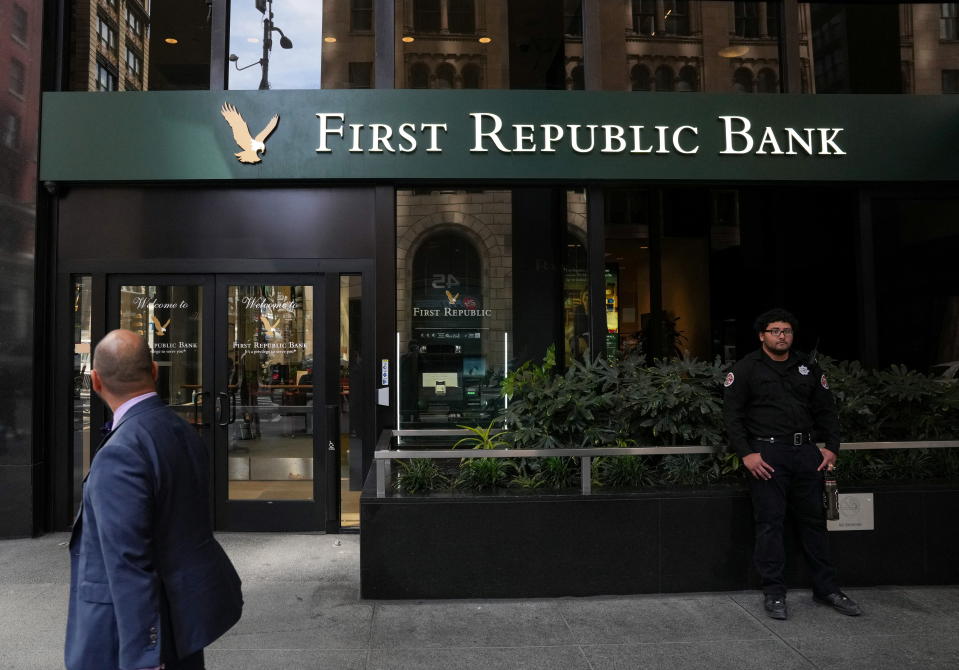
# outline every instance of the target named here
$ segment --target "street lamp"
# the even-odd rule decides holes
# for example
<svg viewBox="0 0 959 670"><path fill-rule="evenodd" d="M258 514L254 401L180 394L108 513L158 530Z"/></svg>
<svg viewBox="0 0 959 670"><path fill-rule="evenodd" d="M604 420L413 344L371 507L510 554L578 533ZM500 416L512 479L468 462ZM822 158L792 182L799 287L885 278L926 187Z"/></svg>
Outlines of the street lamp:
<svg viewBox="0 0 959 670"><path fill-rule="evenodd" d="M238 57L234 54L229 54L229 59L239 72L253 66L259 64L262 70L261 79L258 90L266 90L270 89L269 78L269 61L273 43L272 32L280 33L280 47L284 49L293 49L293 43L284 33L281 29L275 26L273 20L272 4L273 0L254 0L256 9L264 15L263 24L264 28L262 58L242 68L237 65Z"/></svg>

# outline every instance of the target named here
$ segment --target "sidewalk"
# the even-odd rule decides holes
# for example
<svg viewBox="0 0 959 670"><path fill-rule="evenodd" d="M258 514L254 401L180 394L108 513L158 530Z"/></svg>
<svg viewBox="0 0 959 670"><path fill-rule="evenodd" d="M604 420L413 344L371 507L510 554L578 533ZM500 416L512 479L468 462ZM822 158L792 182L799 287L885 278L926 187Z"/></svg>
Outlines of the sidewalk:
<svg viewBox="0 0 959 670"><path fill-rule="evenodd" d="M789 621L766 619L758 592L484 601L363 601L359 599L359 537L354 535L219 534L244 581L245 611L240 623L206 652L208 670L292 670L501 669L505 670L760 669L824 668L876 670L886 668L959 669L959 587L890 587L848 590L867 612L862 618L849 618L812 603L809 592L791 592ZM60 669L68 587L67 534L57 533L36 539L0 541L0 668L7 670Z"/></svg>

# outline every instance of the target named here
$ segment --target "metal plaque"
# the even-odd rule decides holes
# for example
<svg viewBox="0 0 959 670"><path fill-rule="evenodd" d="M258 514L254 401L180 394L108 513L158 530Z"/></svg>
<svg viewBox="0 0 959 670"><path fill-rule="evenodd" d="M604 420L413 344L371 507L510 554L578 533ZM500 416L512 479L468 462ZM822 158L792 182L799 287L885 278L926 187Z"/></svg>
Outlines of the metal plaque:
<svg viewBox="0 0 959 670"><path fill-rule="evenodd" d="M827 521L828 531L874 530L874 493L839 493L839 502L840 518L835 521Z"/></svg>

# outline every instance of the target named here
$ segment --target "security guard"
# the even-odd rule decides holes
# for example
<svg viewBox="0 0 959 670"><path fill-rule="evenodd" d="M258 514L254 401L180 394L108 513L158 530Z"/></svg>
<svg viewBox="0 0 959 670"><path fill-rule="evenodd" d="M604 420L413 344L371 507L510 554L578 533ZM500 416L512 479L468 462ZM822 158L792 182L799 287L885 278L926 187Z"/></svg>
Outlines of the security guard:
<svg viewBox="0 0 959 670"><path fill-rule="evenodd" d="M831 562L823 503L823 470L834 465L840 445L838 416L826 376L808 356L792 349L794 333L798 326L797 318L785 310L773 309L758 317L754 325L761 347L738 362L725 378L725 420L730 443L752 476L750 481L755 523L754 562L762 581L765 611L773 619L787 619L783 527L788 505L798 525L802 546L812 573L814 600L849 616L861 615L860 607L838 588L836 571ZM825 442L825 448L816 448L816 437Z"/></svg>

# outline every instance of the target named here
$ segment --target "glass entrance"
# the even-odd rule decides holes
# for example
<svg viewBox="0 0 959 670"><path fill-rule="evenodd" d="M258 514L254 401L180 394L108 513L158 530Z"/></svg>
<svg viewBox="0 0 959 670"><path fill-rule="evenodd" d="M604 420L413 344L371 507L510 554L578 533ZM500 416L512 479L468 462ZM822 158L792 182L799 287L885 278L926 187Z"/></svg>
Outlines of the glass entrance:
<svg viewBox="0 0 959 670"><path fill-rule="evenodd" d="M229 362L229 388L220 395L222 413L217 424L226 428L229 479L228 500L314 500L314 293L312 285L230 284L227 288L226 356Z"/></svg>
<svg viewBox="0 0 959 670"><path fill-rule="evenodd" d="M157 389L162 399L199 431L209 449L211 461L211 513L218 529L270 531L333 530L339 527L340 457L337 407L342 406L334 392L343 380L337 354L338 309L326 309L340 290L339 275L203 275L111 276L108 283L109 327L127 328L140 334L148 341L160 370Z"/></svg>

